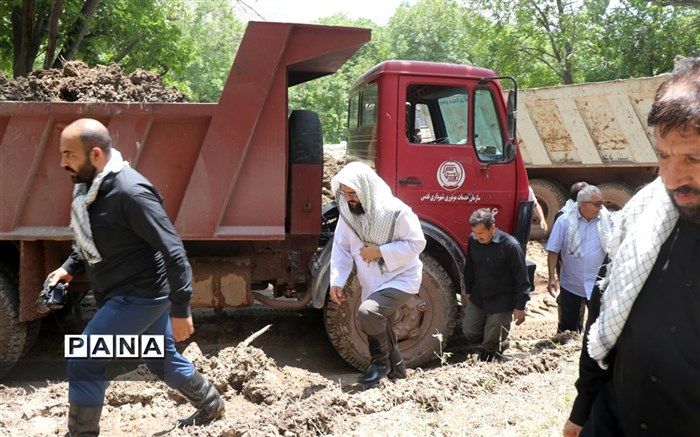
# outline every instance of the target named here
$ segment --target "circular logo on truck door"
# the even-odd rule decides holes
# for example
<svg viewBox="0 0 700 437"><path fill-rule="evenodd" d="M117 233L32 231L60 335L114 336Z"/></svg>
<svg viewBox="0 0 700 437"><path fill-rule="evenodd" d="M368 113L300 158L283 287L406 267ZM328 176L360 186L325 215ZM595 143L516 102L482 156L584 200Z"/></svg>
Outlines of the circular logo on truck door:
<svg viewBox="0 0 700 437"><path fill-rule="evenodd" d="M459 162L453 161L445 161L438 167L437 174L437 181L444 189L452 191L461 187L464 183L466 174L464 168Z"/></svg>

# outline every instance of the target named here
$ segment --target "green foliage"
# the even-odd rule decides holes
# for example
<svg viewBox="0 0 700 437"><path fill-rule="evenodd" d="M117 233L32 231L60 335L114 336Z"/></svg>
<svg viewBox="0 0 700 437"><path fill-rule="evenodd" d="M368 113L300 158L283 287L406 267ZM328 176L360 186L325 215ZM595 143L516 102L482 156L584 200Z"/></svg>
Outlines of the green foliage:
<svg viewBox="0 0 700 437"><path fill-rule="evenodd" d="M676 7L636 0L622 0L619 5L611 9L589 42L587 71L584 80L595 81L644 76L651 76L672 70L675 56L700 56L700 10L686 7Z"/></svg>
<svg viewBox="0 0 700 437"><path fill-rule="evenodd" d="M214 102L218 100L231 67L235 55L244 31L244 25L236 18L230 2L226 0L187 0L188 8L182 21L181 29L185 38L190 44L189 52L191 60L186 67L173 72L168 78L180 88L187 92L193 100L203 102Z"/></svg>

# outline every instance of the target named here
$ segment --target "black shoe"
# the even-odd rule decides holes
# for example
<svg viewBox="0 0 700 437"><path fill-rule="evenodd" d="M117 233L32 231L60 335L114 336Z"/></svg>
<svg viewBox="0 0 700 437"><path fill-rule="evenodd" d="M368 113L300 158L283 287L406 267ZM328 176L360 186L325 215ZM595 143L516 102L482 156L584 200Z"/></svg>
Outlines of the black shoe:
<svg viewBox="0 0 700 437"><path fill-rule="evenodd" d="M382 333L374 336L368 336L368 342L370 354L372 361L367 369L358 379L358 383L366 387L376 385L379 381L390 373L391 367L389 358L390 354L390 340L386 331Z"/></svg>
<svg viewBox="0 0 700 437"><path fill-rule="evenodd" d="M179 428L189 426L206 424L221 417L225 408L225 403L216 389L210 382L199 373L196 370L192 377L183 386L178 389L182 395L186 397L197 410L193 414L186 418L178 419L176 427Z"/></svg>
<svg viewBox="0 0 700 437"><path fill-rule="evenodd" d="M98 436L100 430L99 425L101 414L102 406L78 406L70 403L68 417L68 432L65 437L89 437Z"/></svg>

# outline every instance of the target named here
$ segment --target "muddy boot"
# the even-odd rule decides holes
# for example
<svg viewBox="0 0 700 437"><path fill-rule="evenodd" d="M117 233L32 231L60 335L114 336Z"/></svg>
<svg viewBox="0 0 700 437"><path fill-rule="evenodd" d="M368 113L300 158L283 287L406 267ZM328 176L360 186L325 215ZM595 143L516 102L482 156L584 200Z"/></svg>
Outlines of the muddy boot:
<svg viewBox="0 0 700 437"><path fill-rule="evenodd" d="M214 386L201 374L196 371L192 377L183 386L178 389L182 395L186 397L197 410L187 418L179 419L176 425L178 428L195 425L203 425L221 417L224 411L225 403Z"/></svg>
<svg viewBox="0 0 700 437"><path fill-rule="evenodd" d="M394 331L392 327L388 325L387 329L390 342L390 371L387 377L392 380L406 378L406 367L398 345Z"/></svg>
<svg viewBox="0 0 700 437"><path fill-rule="evenodd" d="M386 331L374 336L368 336L369 349L372 360L368 368L358 379L358 383L366 387L370 387L375 385L384 377L388 375L391 369L389 360L390 350L390 344L389 337Z"/></svg>
<svg viewBox="0 0 700 437"><path fill-rule="evenodd" d="M99 425L102 407L103 406L78 406L70 403L68 417L68 432L65 437L91 437L99 435Z"/></svg>

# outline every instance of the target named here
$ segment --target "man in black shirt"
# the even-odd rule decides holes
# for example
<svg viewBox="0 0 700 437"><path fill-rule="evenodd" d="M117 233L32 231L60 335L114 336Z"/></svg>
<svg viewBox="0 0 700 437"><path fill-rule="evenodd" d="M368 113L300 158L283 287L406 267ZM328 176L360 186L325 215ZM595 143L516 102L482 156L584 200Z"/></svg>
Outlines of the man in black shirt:
<svg viewBox="0 0 700 437"><path fill-rule="evenodd" d="M564 428L564 436L697 436L700 429L700 270L697 265L700 258L700 58L683 60L658 89L647 123L654 128L660 178L645 187L620 212L619 223L614 230L613 247L599 314L586 335L580 361L580 375L576 385L578 392L570 417Z"/></svg>
<svg viewBox="0 0 700 437"><path fill-rule="evenodd" d="M175 348L175 342L187 339L194 331L189 303L192 292L192 273L183 245L162 206L162 199L153 185L125 162L118 151L112 147L109 132L99 121L81 118L67 126L60 136L61 166L70 173L75 186L71 208L71 225L75 238L74 251L60 268L49 274L47 281L50 286L62 281L68 283L75 276L86 272L100 308L85 328L83 335L164 335L164 359L146 359L147 367L169 386L180 391L197 409L193 415L178 422L178 426L207 423L223 414L224 403L216 389ZM69 435L98 435L100 417L107 383L105 371L109 361L96 359L69 359L68 364L69 392Z"/></svg>
<svg viewBox="0 0 700 437"><path fill-rule="evenodd" d="M481 345L481 358L485 360L504 359L501 353L503 342L507 339L513 318L518 326L525 321L525 305L528 300L530 288L524 254L517 240L496 227L494 214L488 209L478 209L471 215L469 221L472 231L468 243L466 261L464 270L465 286L465 293L462 297L464 309L463 332L468 345Z"/></svg>

